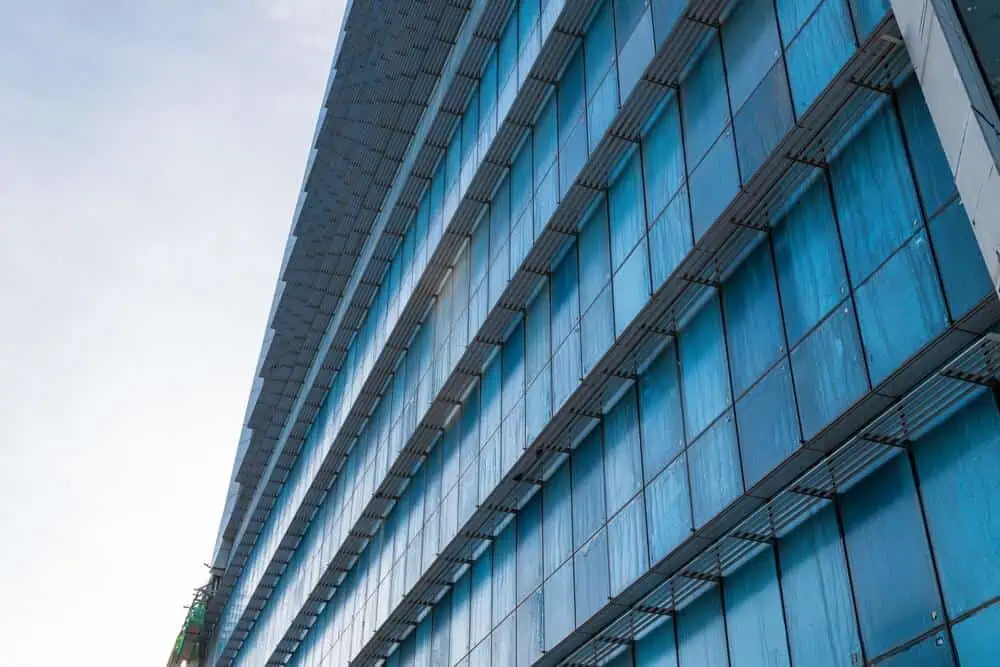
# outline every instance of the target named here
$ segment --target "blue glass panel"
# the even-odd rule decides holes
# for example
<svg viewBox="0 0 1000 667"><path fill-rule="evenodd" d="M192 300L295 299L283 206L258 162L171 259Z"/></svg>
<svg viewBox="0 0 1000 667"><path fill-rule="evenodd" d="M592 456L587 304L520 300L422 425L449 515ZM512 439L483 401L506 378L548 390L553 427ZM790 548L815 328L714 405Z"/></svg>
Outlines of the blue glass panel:
<svg viewBox="0 0 1000 667"><path fill-rule="evenodd" d="M752 487L796 450L800 443L800 434L789 366L787 360L783 360L773 369L736 404L736 409L744 476L748 488Z"/></svg>
<svg viewBox="0 0 1000 667"><path fill-rule="evenodd" d="M639 387L644 473L647 480L654 476L681 451L685 443L681 407L676 349L672 343L659 354L640 377Z"/></svg>
<svg viewBox="0 0 1000 667"><path fill-rule="evenodd" d="M665 107L644 136L642 142L642 152L648 219L653 221L673 198L682 184L685 176L684 152L681 134L679 109L676 96L671 96Z"/></svg>
<svg viewBox="0 0 1000 667"><path fill-rule="evenodd" d="M486 640L474 647L469 657L468 663L468 667L492 667L493 663L492 661L491 642L488 636Z"/></svg>
<svg viewBox="0 0 1000 667"><path fill-rule="evenodd" d="M502 401L504 415L523 397L524 387L524 326L522 320L514 328L503 346L502 363L503 378L502 383Z"/></svg>
<svg viewBox="0 0 1000 667"><path fill-rule="evenodd" d="M635 498L610 520L608 526L608 535L610 560L610 590L612 595L616 595L622 591L649 568L647 542L646 515L642 493Z"/></svg>
<svg viewBox="0 0 1000 667"><path fill-rule="evenodd" d="M556 96L550 96L547 103L543 107L537 119L533 134L534 142L533 148L534 170L534 177L536 185L540 182L542 176L547 173L549 168L555 160L558 141L557 132L557 121Z"/></svg>
<svg viewBox="0 0 1000 667"><path fill-rule="evenodd" d="M579 547L605 522L605 490L602 441L600 428L594 428L579 445L571 456L572 486L572 509L574 546Z"/></svg>
<svg viewBox="0 0 1000 667"><path fill-rule="evenodd" d="M953 630L953 634L959 659L962 667L994 667L997 663L997 638L1000 634L1000 603L980 612L956 625Z"/></svg>
<svg viewBox="0 0 1000 667"><path fill-rule="evenodd" d="M837 229L829 199L826 180L820 179L812 185L786 215L775 231L773 238L778 278L789 341L793 346L829 312L848 295L848 285Z"/></svg>
<svg viewBox="0 0 1000 667"><path fill-rule="evenodd" d="M732 667L789 667L789 659L781 599L775 567L774 553L771 548L767 548L724 580L726 621Z"/></svg>
<svg viewBox="0 0 1000 667"><path fill-rule="evenodd" d="M943 632L941 632L913 646L878 663L880 667L954 667L955 664L949 643Z"/></svg>
<svg viewBox="0 0 1000 667"><path fill-rule="evenodd" d="M654 47L652 18L650 13L647 9L636 20L635 26L630 32L625 32L621 22L617 24L619 41L623 35L628 35L628 39L620 46L618 59L622 98L626 99L628 95L642 76L643 72L653 56ZM616 6L624 4L630 4L637 7L641 10L645 4L642 0L627 0L627 2L615 2Z"/></svg>
<svg viewBox="0 0 1000 667"><path fill-rule="evenodd" d="M541 233L559 204L559 169L553 166L544 176L535 192L534 207L534 234L536 239Z"/></svg>
<svg viewBox="0 0 1000 667"><path fill-rule="evenodd" d="M576 245L572 245L554 269L551 277L552 305L552 344L555 349L576 325L580 315L579 300L579 274Z"/></svg>
<svg viewBox="0 0 1000 667"><path fill-rule="evenodd" d="M687 5L676 0L651 0L651 6L655 38L657 47L659 47L675 27Z"/></svg>
<svg viewBox="0 0 1000 667"><path fill-rule="evenodd" d="M526 359L525 358L526 377L530 383L550 358L550 309L548 284L545 284L528 305L525 321Z"/></svg>
<svg viewBox="0 0 1000 667"><path fill-rule="evenodd" d="M492 633L492 654L495 665L516 665L516 620L513 614L503 621Z"/></svg>
<svg viewBox="0 0 1000 667"><path fill-rule="evenodd" d="M829 505L779 542L782 582L791 655L793 665L826 666L835 667L859 664L861 655L844 554L834 511Z"/></svg>
<svg viewBox="0 0 1000 667"><path fill-rule="evenodd" d="M776 0L776 5L779 25L783 41L786 45L792 41L804 23L813 13L822 0Z"/></svg>
<svg viewBox="0 0 1000 667"><path fill-rule="evenodd" d="M484 445L481 452L479 462L479 500L481 504L487 497L499 481L502 462L501 440L499 434L493 434Z"/></svg>
<svg viewBox="0 0 1000 667"><path fill-rule="evenodd" d="M722 293L726 322L734 394L740 395L770 367L784 352L784 337L769 243L763 242L725 282Z"/></svg>
<svg viewBox="0 0 1000 667"><path fill-rule="evenodd" d="M482 375L481 385L482 403L481 430L484 437L491 435L499 428L502 414L501 409L501 355L497 354L485 368Z"/></svg>
<svg viewBox="0 0 1000 667"><path fill-rule="evenodd" d="M450 629L451 639L451 654L453 663L458 657L464 656L470 648L469 641L470 622L469 611L471 590L470 589L471 578L467 572L454 583L452 589L452 608Z"/></svg>
<svg viewBox="0 0 1000 667"><path fill-rule="evenodd" d="M592 152L599 144L615 116L618 109L618 84L617 71L613 68L603 80L592 96L587 111L587 122L589 138L589 147Z"/></svg>
<svg viewBox="0 0 1000 667"><path fill-rule="evenodd" d="M849 12L843 0L826 0L812 16L787 48L786 58L796 117L800 117L856 50ZM801 0L788 0L789 4L806 4Z"/></svg>
<svg viewBox="0 0 1000 667"><path fill-rule="evenodd" d="M613 63L615 56L615 46L612 2L604 2L597 12L591 24L587 29L584 39L584 48L586 71L586 88L589 96L593 95Z"/></svg>
<svg viewBox="0 0 1000 667"><path fill-rule="evenodd" d="M642 475L641 454L637 399L635 388L631 387L608 412L604 419L604 441L606 452L606 495L608 506L608 514L614 514L638 491L642 484Z"/></svg>
<svg viewBox="0 0 1000 667"><path fill-rule="evenodd" d="M511 215L512 219L518 219L524 211L531 208L533 177L533 166L531 144L532 137L530 132L525 142L519 150L511 165L510 177Z"/></svg>
<svg viewBox="0 0 1000 667"><path fill-rule="evenodd" d="M509 271L511 276L515 275L531 248L534 237L533 222L533 209L529 207L512 225L510 242ZM532 200L528 199L529 205Z"/></svg>
<svg viewBox="0 0 1000 667"><path fill-rule="evenodd" d="M692 174L689 181L694 239L699 240L726 208L739 191L740 183L731 127L727 128Z"/></svg>
<svg viewBox="0 0 1000 667"><path fill-rule="evenodd" d="M713 39L682 85L681 94L684 132L689 169L693 169L705 155L729 122L729 108L726 88L724 82L724 70L721 49L717 37Z"/></svg>
<svg viewBox="0 0 1000 667"><path fill-rule="evenodd" d="M545 649L550 649L571 633L575 626L573 598L574 594L573 564L570 560L557 570L544 584L544 597L546 601L544 625Z"/></svg>
<svg viewBox="0 0 1000 667"><path fill-rule="evenodd" d="M897 124L891 108L887 106L875 116L832 162L830 172L845 250L849 274L854 285L858 285L870 274L919 227L921 219L913 184Z"/></svg>
<svg viewBox="0 0 1000 667"><path fill-rule="evenodd" d="M646 244L644 239L634 250L614 276L613 282L615 331L616 335L620 335L647 303L650 297L650 285L649 258Z"/></svg>
<svg viewBox="0 0 1000 667"><path fill-rule="evenodd" d="M486 549L473 564L471 572L472 588L472 593L470 617L470 630L471 642L474 644L479 642L488 635L492 624L491 614L492 580L492 553L491 549Z"/></svg>
<svg viewBox="0 0 1000 667"><path fill-rule="evenodd" d="M743 491L741 468L734 421L731 412L723 416L689 446L688 455L692 501L695 525L700 528L738 497Z"/></svg>
<svg viewBox="0 0 1000 667"><path fill-rule="evenodd" d="M561 139L566 136L566 130L574 125L585 114L585 105L584 54L583 49L578 49L567 65L562 77L557 86L559 131Z"/></svg>
<svg viewBox="0 0 1000 667"><path fill-rule="evenodd" d="M526 394L526 440L529 444L540 434L552 416L551 406L552 386L550 368L546 365L528 388Z"/></svg>
<svg viewBox="0 0 1000 667"><path fill-rule="evenodd" d="M947 327L948 319L925 233L921 232L893 256L856 290L856 300L861 333L867 355L872 383L877 385L902 363Z"/></svg>
<svg viewBox="0 0 1000 667"><path fill-rule="evenodd" d="M917 442L914 451L927 518L945 599L950 616L954 618L1000 594L1000 568L995 567L1000 558L1000 515L995 511L1000 505L1000 417L990 395L984 394Z"/></svg>
<svg viewBox="0 0 1000 667"><path fill-rule="evenodd" d="M567 461L548 479L543 487L543 522L544 575L549 576L569 557L573 550L572 529L572 514L570 472L570 466Z"/></svg>
<svg viewBox="0 0 1000 667"><path fill-rule="evenodd" d="M518 601L521 601L542 582L542 531L541 494L536 494L525 505L518 514L517 530L518 534L517 547L517 587Z"/></svg>
<svg viewBox="0 0 1000 667"><path fill-rule="evenodd" d="M574 555L574 578L576 622L578 626L607 604L610 584L608 562L608 551L606 530L602 528L590 541L585 543Z"/></svg>
<svg viewBox="0 0 1000 667"><path fill-rule="evenodd" d="M956 192L954 179L925 101L920 85L915 76L911 76L897 90L897 96L902 123L921 199L926 213L931 216L942 207Z"/></svg>
<svg viewBox="0 0 1000 667"><path fill-rule="evenodd" d="M501 182L491 202L490 211L490 258L496 257L501 248L505 248L509 240L510 226L510 184L509 177L505 177Z"/></svg>
<svg viewBox="0 0 1000 667"><path fill-rule="evenodd" d="M857 28L859 35L864 39L878 24L886 15L889 10L889 0L851 0L851 5Z"/></svg>
<svg viewBox="0 0 1000 667"><path fill-rule="evenodd" d="M584 374L589 373L614 342L615 337L613 304L611 288L609 287L602 292L584 315L581 326L582 346L582 369Z"/></svg>
<svg viewBox="0 0 1000 667"><path fill-rule="evenodd" d="M657 477L646 486L647 520L651 558L653 562L658 562L689 537L693 528L688 485L688 475L685 457L681 454Z"/></svg>
<svg viewBox="0 0 1000 667"><path fill-rule="evenodd" d="M754 90L743 107L735 112L734 125L740 169L744 182L748 181L764 163L793 124L794 120L784 65L780 60L769 72L759 87Z"/></svg>
<svg viewBox="0 0 1000 667"><path fill-rule="evenodd" d="M862 635L869 656L877 656L936 625L942 611L909 463L905 456L897 457L843 495L842 510L847 549Z"/></svg>
<svg viewBox="0 0 1000 667"><path fill-rule="evenodd" d="M434 610L434 624L431 651L431 663L433 667L448 667L451 663L449 659L450 637L450 617L451 607L449 590L439 601Z"/></svg>
<svg viewBox="0 0 1000 667"><path fill-rule="evenodd" d="M654 290L660 287L669 277L693 247L692 229L688 199L686 188L682 187L673 200L649 230L652 286Z"/></svg>
<svg viewBox="0 0 1000 667"><path fill-rule="evenodd" d="M552 370L553 380L552 392L554 409L560 408L580 383L581 373L580 330L574 329L554 354Z"/></svg>
<svg viewBox="0 0 1000 667"><path fill-rule="evenodd" d="M722 322L718 299L714 296L682 330L679 337L679 345L686 430L689 439L700 434L731 402L726 353L722 330Z"/></svg>
<svg viewBox="0 0 1000 667"><path fill-rule="evenodd" d="M791 360L804 438L810 439L866 393L868 386L853 309L845 303L807 337L792 351Z"/></svg>
<svg viewBox="0 0 1000 667"><path fill-rule="evenodd" d="M634 655L635 667L677 667L677 652L672 618L667 618L637 639L635 643Z"/></svg>
<svg viewBox="0 0 1000 667"><path fill-rule="evenodd" d="M559 178L560 196L564 196L570 189L581 170L585 165L589 156L589 149L586 119L584 115L567 133L566 137L561 142L558 162L559 168L558 174Z"/></svg>
<svg viewBox="0 0 1000 667"><path fill-rule="evenodd" d="M609 188L608 198L610 215L612 269L617 271L646 231L641 166L639 153L633 153Z"/></svg>
<svg viewBox="0 0 1000 667"><path fill-rule="evenodd" d="M493 622L494 626L514 609L516 600L515 592L516 568L517 529L516 520L510 523L498 534L493 546L494 558L493 581Z"/></svg>
<svg viewBox="0 0 1000 667"><path fill-rule="evenodd" d="M929 223L930 234L944 287L945 295L953 317L958 320L994 290L985 262L981 260L980 250L971 225L961 201L956 200Z"/></svg>
<svg viewBox="0 0 1000 667"><path fill-rule="evenodd" d="M611 279L610 244L606 207L601 203L594 210L582 226L578 236L580 265L587 268L580 273L579 286L580 307L585 311Z"/></svg>
<svg viewBox="0 0 1000 667"><path fill-rule="evenodd" d="M517 608L516 614L517 636L517 667L530 667L541 655L544 649L544 626L543 593L539 589Z"/></svg>
<svg viewBox="0 0 1000 667"><path fill-rule="evenodd" d="M693 603L679 612L676 617L680 667L728 667L727 647L720 595L718 588L713 586Z"/></svg>
<svg viewBox="0 0 1000 667"><path fill-rule="evenodd" d="M725 55L727 79L732 108L738 110L748 98L781 55L774 9L774 0L745 0L738 3L722 27L722 39Z"/></svg>

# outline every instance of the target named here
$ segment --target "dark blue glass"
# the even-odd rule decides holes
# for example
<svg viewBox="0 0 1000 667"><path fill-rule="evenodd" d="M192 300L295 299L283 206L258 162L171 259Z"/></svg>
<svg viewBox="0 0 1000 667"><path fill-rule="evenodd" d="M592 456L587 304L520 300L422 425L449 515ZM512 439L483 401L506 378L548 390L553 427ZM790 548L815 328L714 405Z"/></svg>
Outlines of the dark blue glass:
<svg viewBox="0 0 1000 667"><path fill-rule="evenodd" d="M693 512L696 527L702 527L742 493L743 485L734 419L730 411L721 417L689 446L688 455Z"/></svg>
<svg viewBox="0 0 1000 667"><path fill-rule="evenodd" d="M796 116L801 117L815 99L826 87L836 74L852 55L856 49L850 15L844 0L824 0L818 9L788 45L786 55L788 74ZM813 0L787 0L787 4L805 5Z"/></svg>
<svg viewBox="0 0 1000 667"><path fill-rule="evenodd" d="M751 488L795 451L800 444L801 438L788 361L783 360L741 399L736 402L736 413L744 475L747 487Z"/></svg>
<svg viewBox="0 0 1000 667"><path fill-rule="evenodd" d="M781 600L772 548L768 547L724 580L725 607L730 659L730 667L789 667L788 647Z"/></svg>
<svg viewBox="0 0 1000 667"><path fill-rule="evenodd" d="M680 667L728 667L727 645L719 589L713 586L687 607L677 613L676 618Z"/></svg>
<svg viewBox="0 0 1000 667"><path fill-rule="evenodd" d="M683 417L681 411L679 379L675 345L671 344L659 354L639 378L640 409L644 475L647 480L654 476L681 451L684 445Z"/></svg>
<svg viewBox="0 0 1000 667"><path fill-rule="evenodd" d="M945 295L953 317L959 320L994 290L985 261L981 261L981 252L962 202L957 200L949 205L929 223L929 230L944 288Z"/></svg>
<svg viewBox="0 0 1000 667"><path fill-rule="evenodd" d="M677 458L658 476L649 482L645 490L647 510L647 523L649 534L650 555L653 562L661 560L690 536L693 529L686 457L682 455Z"/></svg>

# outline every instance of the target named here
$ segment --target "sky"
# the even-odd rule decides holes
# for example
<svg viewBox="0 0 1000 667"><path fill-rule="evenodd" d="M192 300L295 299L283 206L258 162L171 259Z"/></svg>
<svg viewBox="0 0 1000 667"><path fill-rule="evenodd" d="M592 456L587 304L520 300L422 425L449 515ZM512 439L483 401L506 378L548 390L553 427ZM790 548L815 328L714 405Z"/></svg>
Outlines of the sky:
<svg viewBox="0 0 1000 667"><path fill-rule="evenodd" d="M3 665L134 667L165 664L194 588L206 582L211 553L277 274L343 12L341 0L0 0L0 436L0 661Z"/></svg>

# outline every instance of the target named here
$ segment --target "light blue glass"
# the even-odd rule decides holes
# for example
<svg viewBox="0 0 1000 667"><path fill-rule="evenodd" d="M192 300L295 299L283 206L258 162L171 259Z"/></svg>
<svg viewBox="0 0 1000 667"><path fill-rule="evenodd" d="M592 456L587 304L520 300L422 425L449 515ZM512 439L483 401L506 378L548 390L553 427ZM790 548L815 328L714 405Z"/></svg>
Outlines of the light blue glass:
<svg viewBox="0 0 1000 667"><path fill-rule="evenodd" d="M552 364L552 391L553 409L558 410L575 390L581 381L581 354L580 329L573 329L554 354Z"/></svg>
<svg viewBox="0 0 1000 667"><path fill-rule="evenodd" d="M983 394L962 410L916 442L913 448L927 520L945 600L950 616L954 618L1000 594L1000 570L996 567L1000 554L1000 517L995 510L1000 504L1000 417L991 396Z"/></svg>
<svg viewBox="0 0 1000 667"><path fill-rule="evenodd" d="M655 626L652 630L638 638L635 643L635 667L677 667L677 655L675 641L673 618L667 618Z"/></svg>
<svg viewBox="0 0 1000 667"><path fill-rule="evenodd" d="M692 230L687 190L683 185L671 203L653 224L649 232L652 286L655 291L665 282L688 254L693 245Z"/></svg>
<svg viewBox="0 0 1000 667"><path fill-rule="evenodd" d="M649 562L647 539L646 514L642 494L639 494L608 522L610 590L612 596L619 594L649 569Z"/></svg>
<svg viewBox="0 0 1000 667"><path fill-rule="evenodd" d="M673 32L681 18L682 15L687 6L686 3L675 0L650 0L656 44L657 47L661 46L665 39Z"/></svg>
<svg viewBox="0 0 1000 667"><path fill-rule="evenodd" d="M497 536L493 545L494 557L493 580L493 602L492 607L493 625L495 626L514 609L516 601L516 591L515 586L517 567L517 522L515 518Z"/></svg>
<svg viewBox="0 0 1000 667"><path fill-rule="evenodd" d="M574 555L574 580L576 623L579 626L607 604L610 590L607 537L606 530L602 528L593 538L586 542Z"/></svg>
<svg viewBox="0 0 1000 667"><path fill-rule="evenodd" d="M743 180L747 182L767 160L794 123L794 118L784 64L779 60L773 67L741 108L735 112L734 127L739 163Z"/></svg>
<svg viewBox="0 0 1000 667"><path fill-rule="evenodd" d="M524 389L524 324L522 319L514 328L503 346L502 361L502 398L503 412L505 416L513 406L523 397Z"/></svg>
<svg viewBox="0 0 1000 667"><path fill-rule="evenodd" d="M659 354L639 378L640 409L644 475L648 481L681 451L685 443L681 407L676 348L672 343Z"/></svg>
<svg viewBox="0 0 1000 667"><path fill-rule="evenodd" d="M450 627L451 643L450 653L453 663L460 657L465 655L469 651L471 580L468 571L452 585L452 607Z"/></svg>
<svg viewBox="0 0 1000 667"><path fill-rule="evenodd" d="M610 281L611 277L610 244L606 207L602 203L595 208L581 227L578 237L580 266L586 268L579 275L579 293L580 307L585 311Z"/></svg>
<svg viewBox="0 0 1000 667"><path fill-rule="evenodd" d="M565 137L561 140L559 152L558 167L559 193L561 197L566 195L573 185L575 180L586 163L589 156L589 149L586 116L584 116L567 131Z"/></svg>
<svg viewBox="0 0 1000 667"><path fill-rule="evenodd" d="M787 45L793 40L804 23L813 13L817 6L824 0L776 0L777 16L783 42Z"/></svg>
<svg viewBox="0 0 1000 667"><path fill-rule="evenodd" d="M505 618L492 633L492 656L496 665L516 665L516 620L513 614Z"/></svg>
<svg viewBox="0 0 1000 667"><path fill-rule="evenodd" d="M685 143L688 160L688 170L693 171L729 123L729 111L728 98L724 80L724 68L719 40L713 38L690 73L682 84L681 96Z"/></svg>
<svg viewBox="0 0 1000 667"><path fill-rule="evenodd" d="M550 649L572 632L575 626L575 620L573 600L574 595L573 562L571 560L566 562L547 579L544 585L544 596L546 603L544 618L544 626L545 646L546 650Z"/></svg>
<svg viewBox="0 0 1000 667"><path fill-rule="evenodd" d="M960 663L962 667L995 667L997 658L997 648L996 639L1000 634L1000 604L995 604L990 607L981 611L957 624L953 630L953 634Z"/></svg>
<svg viewBox="0 0 1000 667"><path fill-rule="evenodd" d="M700 240L705 233L722 214L740 189L740 180L731 126L727 128L691 175L689 180L692 222L695 241Z"/></svg>
<svg viewBox="0 0 1000 667"><path fill-rule="evenodd" d="M959 320L994 290L985 261L980 261L981 253L970 222L961 201L957 200L949 205L929 223L929 230L944 288L945 295L953 317Z"/></svg>
<svg viewBox="0 0 1000 667"><path fill-rule="evenodd" d="M546 283L539 291L528 305L525 321L526 358L525 363L527 381L532 381L549 359L551 355L550 348L550 305L548 284Z"/></svg>
<svg viewBox="0 0 1000 667"><path fill-rule="evenodd" d="M617 70L611 69L603 80L592 94L588 85L588 92L591 96L589 102L587 110L587 121L590 151L594 151L600 143L604 135L618 111L619 101Z"/></svg>
<svg viewBox="0 0 1000 667"><path fill-rule="evenodd" d="M789 341L793 346L827 314L848 295L848 283L840 246L839 236L828 194L826 179L820 178L814 182L788 212L776 228L773 237L778 280Z"/></svg>
<svg viewBox="0 0 1000 667"><path fill-rule="evenodd" d="M830 172L851 283L856 286L871 274L896 249L920 227L921 219L913 183L896 120L891 107L885 106L843 150L831 163Z"/></svg>
<svg viewBox="0 0 1000 667"><path fill-rule="evenodd" d="M679 667L728 667L728 660L725 630L721 605L721 598L718 587L713 586L690 605L677 613L676 617L679 660Z"/></svg>
<svg viewBox="0 0 1000 667"><path fill-rule="evenodd" d="M646 231L641 159L639 153L633 153L626 161L621 171L610 186L608 193L611 247L612 268L615 272L624 262Z"/></svg>
<svg viewBox="0 0 1000 667"><path fill-rule="evenodd" d="M735 5L732 12L723 24L721 32L722 43L725 54L727 80L732 108L738 111L781 55L776 19L774 15L774 0L745 0Z"/></svg>
<svg viewBox="0 0 1000 667"><path fill-rule="evenodd" d="M898 106L916 180L925 212L929 216L933 215L952 198L956 191L955 182L928 109L918 81L915 76L910 76L897 90Z"/></svg>
<svg viewBox="0 0 1000 667"><path fill-rule="evenodd" d="M606 478L606 495L609 515L616 513L642 486L642 470L637 398L635 388L631 387L604 416L604 444L606 452L605 474Z"/></svg>
<svg viewBox="0 0 1000 667"><path fill-rule="evenodd" d="M569 333L577 324L580 315L579 294L579 274L576 245L572 245L566 252L553 270L551 277L552 323L551 327L552 343L553 348L558 348Z"/></svg>
<svg viewBox="0 0 1000 667"><path fill-rule="evenodd" d="M846 303L841 306L808 336L791 352L791 361L804 438L810 439L864 395L868 386L853 309Z"/></svg>
<svg viewBox="0 0 1000 667"><path fill-rule="evenodd" d="M654 220L674 197L685 179L685 163L677 95L672 95L642 139L642 155L648 220Z"/></svg>
<svg viewBox="0 0 1000 667"><path fill-rule="evenodd" d="M755 485L796 450L800 444L801 438L788 360L783 360L741 399L736 402L736 411L744 476L748 489Z"/></svg>
<svg viewBox="0 0 1000 667"><path fill-rule="evenodd" d="M534 181L537 186L543 176L555 161L558 142L556 96L552 94L542 108L536 121L533 134L534 143L533 148L534 172Z"/></svg>
<svg viewBox="0 0 1000 667"><path fill-rule="evenodd" d="M594 428L590 432L576 448L571 456L573 536L575 548L584 544L605 521L606 516L605 505L605 492L603 447L600 428Z"/></svg>
<svg viewBox="0 0 1000 667"><path fill-rule="evenodd" d="M517 534L517 590L519 603L542 582L543 575L542 548L542 531L541 494L536 494L525 505L518 514Z"/></svg>
<svg viewBox="0 0 1000 667"><path fill-rule="evenodd" d="M471 576L470 639L472 644L477 644L487 637L492 626L492 607L491 603L492 591L492 549L486 549L477 559L472 567Z"/></svg>
<svg viewBox="0 0 1000 667"><path fill-rule="evenodd" d="M787 47L786 57L795 113L798 118L804 113L853 54L856 49L850 16L844 0L825 0ZM786 4L805 4L813 0L786 0Z"/></svg>
<svg viewBox="0 0 1000 667"><path fill-rule="evenodd" d="M663 559L675 548L689 537L693 528L686 459L682 454L674 460L661 474L650 481L645 490L647 510L647 523L649 534L650 557L654 563Z"/></svg>
<svg viewBox="0 0 1000 667"><path fill-rule="evenodd" d="M722 299L725 315L734 394L739 396L784 354L784 335L770 248L768 242L761 243L732 275L725 281L722 291Z"/></svg>
<svg viewBox="0 0 1000 667"><path fill-rule="evenodd" d="M951 646L944 632L940 632L915 645L878 663L882 667L954 667L955 663L952 654Z"/></svg>
<svg viewBox="0 0 1000 667"><path fill-rule="evenodd" d="M732 413L726 413L689 446L688 457L693 511L695 526L702 527L742 493L743 485L735 425Z"/></svg>
<svg viewBox="0 0 1000 667"><path fill-rule="evenodd" d="M836 667L860 664L861 653L843 548L833 508L828 506L779 541L782 585L792 664Z"/></svg>
<svg viewBox="0 0 1000 667"><path fill-rule="evenodd" d="M888 0L850 0L853 14L859 35L864 39L881 21L888 13L890 8Z"/></svg>
<svg viewBox="0 0 1000 667"><path fill-rule="evenodd" d="M515 611L517 631L517 667L530 667L541 655L544 650L544 617L543 594L542 590L538 589L527 598Z"/></svg>
<svg viewBox="0 0 1000 667"><path fill-rule="evenodd" d="M866 351L872 383L876 385L948 326L947 314L925 233L921 232L894 255L856 290L857 309L862 338Z"/></svg>
<svg viewBox="0 0 1000 667"><path fill-rule="evenodd" d="M730 660L730 667L790 667L782 604L772 548L767 548L724 580L725 608Z"/></svg>
<svg viewBox="0 0 1000 667"><path fill-rule="evenodd" d="M650 286L649 257L646 243L643 239L635 248L630 256L625 260L613 278L614 312L615 329L616 335L620 335L648 302L650 297Z"/></svg>
<svg viewBox="0 0 1000 667"><path fill-rule="evenodd" d="M644 0L616 0L616 7L628 5L632 27L619 20L616 26L619 43L618 64L622 98L627 99L628 95L639 81L654 52L654 40L651 14L645 7Z"/></svg>
<svg viewBox="0 0 1000 667"><path fill-rule="evenodd" d="M686 431L689 440L701 433L730 403L729 374L718 298L714 297L701 308L690 322L686 323L679 336L679 346Z"/></svg>
<svg viewBox="0 0 1000 667"><path fill-rule="evenodd" d="M581 325L582 369L584 374L589 373L613 344L615 339L613 303L611 286L609 286L601 293L583 316Z"/></svg>
<svg viewBox="0 0 1000 667"><path fill-rule="evenodd" d="M584 52L586 71L585 79L588 97L593 96L614 62L615 54L614 24L613 19L612 2L605 2L600 6L584 36Z"/></svg>
<svg viewBox="0 0 1000 667"><path fill-rule="evenodd" d="M843 495L841 507L848 557L862 635L868 655L875 657L939 624L943 611L927 544L910 466L905 456L898 456Z"/></svg>
<svg viewBox="0 0 1000 667"><path fill-rule="evenodd" d="M543 487L543 530L544 576L548 577L570 556L573 550L572 527L573 522L571 498L572 490L570 478L570 465L568 461L556 470Z"/></svg>

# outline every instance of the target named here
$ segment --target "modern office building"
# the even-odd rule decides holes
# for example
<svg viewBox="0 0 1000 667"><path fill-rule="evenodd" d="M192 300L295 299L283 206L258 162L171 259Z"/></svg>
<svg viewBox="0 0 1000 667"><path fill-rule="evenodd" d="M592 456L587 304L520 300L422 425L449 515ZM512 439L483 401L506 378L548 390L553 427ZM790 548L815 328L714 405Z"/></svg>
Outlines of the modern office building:
<svg viewBox="0 0 1000 667"><path fill-rule="evenodd" d="M1000 662L1000 308L1000 121L1000 4L980 0L359 0L349 3L288 244L240 440L208 585L200 593L173 657L212 667L374 665L401 667L584 665L711 667L997 666Z"/></svg>

